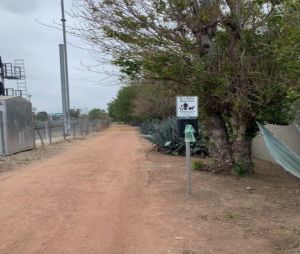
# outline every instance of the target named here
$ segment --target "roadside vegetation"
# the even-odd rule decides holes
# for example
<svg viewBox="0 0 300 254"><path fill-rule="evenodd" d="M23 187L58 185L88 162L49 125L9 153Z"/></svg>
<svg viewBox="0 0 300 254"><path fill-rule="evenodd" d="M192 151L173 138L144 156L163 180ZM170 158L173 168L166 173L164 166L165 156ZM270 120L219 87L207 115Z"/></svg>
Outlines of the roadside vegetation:
<svg viewBox="0 0 300 254"><path fill-rule="evenodd" d="M209 151L214 161L214 168L220 172L229 172L252 173L251 144L253 139L259 131L256 121L264 125L268 123L286 125L291 123L297 115L292 106L299 100L300 58L300 2L296 0L277 1L271 0L240 0L236 1L204 0L156 0L152 1L134 0L72 0L78 8L72 15L81 21L82 29L73 30L75 34L93 46L93 52L110 54L113 58L112 63L119 67L123 75L122 80L126 84L119 92L115 100L109 104L109 115L115 119L126 122L141 122L153 119L161 120L175 115L175 96L186 95L199 97L199 107L200 121L209 138ZM95 53L95 57L100 57Z"/></svg>
<svg viewBox="0 0 300 254"><path fill-rule="evenodd" d="M157 121L153 121L145 122L141 125L141 129L142 133L146 134L145 138L147 139L155 145L156 149L162 152L167 154L178 155L185 155L185 147L186 145L183 137L180 137L178 132L177 125L177 119L174 117L161 121L159 124ZM208 137L203 129L199 129L199 136L195 138L197 142L191 143L191 155L203 157L207 157L209 153L208 150Z"/></svg>

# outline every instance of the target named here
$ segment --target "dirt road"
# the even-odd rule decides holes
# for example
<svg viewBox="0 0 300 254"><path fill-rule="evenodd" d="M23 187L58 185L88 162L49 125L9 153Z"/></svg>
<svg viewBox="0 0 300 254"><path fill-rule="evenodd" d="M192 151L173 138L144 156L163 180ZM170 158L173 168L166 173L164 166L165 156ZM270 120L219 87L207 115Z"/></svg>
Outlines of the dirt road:
<svg viewBox="0 0 300 254"><path fill-rule="evenodd" d="M62 154L21 170L17 170L9 177L0 175L0 254L154 254L300 254L300 222L299 218L300 188L300 181L276 165L261 161L256 161L256 174L242 178L197 171L192 171L192 197L186 197L185 158L169 156L153 151L149 142L139 137L138 128L126 126L112 126L93 139L77 143Z"/></svg>
<svg viewBox="0 0 300 254"><path fill-rule="evenodd" d="M154 210L161 205L159 198L146 193L149 175L147 171L140 166L147 162L135 128L115 126L104 132L95 140L83 144L68 152L28 169L24 172L14 176L0 181L0 254L51 253L148 253L167 253L171 251L172 244L166 236L171 234L165 230L170 230L159 216L171 208Z"/></svg>

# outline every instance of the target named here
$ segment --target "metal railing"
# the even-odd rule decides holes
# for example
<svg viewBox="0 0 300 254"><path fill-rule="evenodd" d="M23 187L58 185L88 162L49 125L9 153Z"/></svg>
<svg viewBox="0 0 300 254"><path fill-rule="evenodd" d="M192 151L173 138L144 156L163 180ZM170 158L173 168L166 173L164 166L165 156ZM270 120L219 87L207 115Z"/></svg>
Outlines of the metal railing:
<svg viewBox="0 0 300 254"><path fill-rule="evenodd" d="M109 126L110 122L106 119L92 120L77 119L73 119L71 122L71 128L68 134L65 131L64 124L64 120L59 120L37 121L34 123L35 135L34 134L35 142L33 142L37 145L45 146L47 144L51 144L58 141L72 138L76 138L89 135L94 132L99 132L103 130Z"/></svg>

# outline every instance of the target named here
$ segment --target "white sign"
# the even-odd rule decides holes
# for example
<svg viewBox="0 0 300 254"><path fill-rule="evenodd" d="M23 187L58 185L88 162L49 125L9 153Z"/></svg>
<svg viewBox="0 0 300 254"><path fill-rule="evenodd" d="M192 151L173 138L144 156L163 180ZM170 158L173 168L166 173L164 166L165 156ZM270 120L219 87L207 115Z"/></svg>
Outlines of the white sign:
<svg viewBox="0 0 300 254"><path fill-rule="evenodd" d="M64 114L62 113L50 113L50 115L55 116L62 116Z"/></svg>
<svg viewBox="0 0 300 254"><path fill-rule="evenodd" d="M176 109L176 113L177 117L182 118L191 118L198 117L198 97L196 96L192 97L177 97Z"/></svg>

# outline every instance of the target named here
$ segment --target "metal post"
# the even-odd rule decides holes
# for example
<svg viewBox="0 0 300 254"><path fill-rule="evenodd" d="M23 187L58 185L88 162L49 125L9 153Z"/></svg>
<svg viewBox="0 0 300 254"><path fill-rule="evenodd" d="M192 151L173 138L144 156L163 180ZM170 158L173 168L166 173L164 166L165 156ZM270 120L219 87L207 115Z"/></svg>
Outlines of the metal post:
<svg viewBox="0 0 300 254"><path fill-rule="evenodd" d="M64 137L65 139L65 135L68 131L67 118L67 109L66 92L66 88L65 81L66 83L65 76L65 64L64 53L65 49L63 44L59 44L60 60L61 78L61 84L62 100L62 104L64 123Z"/></svg>
<svg viewBox="0 0 300 254"><path fill-rule="evenodd" d="M66 138L65 125L65 119L63 119L63 135L64 141Z"/></svg>
<svg viewBox="0 0 300 254"><path fill-rule="evenodd" d="M69 83L68 70L68 66L67 49L66 30L65 24L66 20L65 17L64 4L64 0L61 0L61 4L62 20L61 18L62 23L63 33L64 51L64 59L65 71L65 75L66 99L66 111L67 117L66 122L67 120L67 126L69 130L71 128L70 123L70 107L69 88Z"/></svg>
<svg viewBox="0 0 300 254"><path fill-rule="evenodd" d="M32 114L32 122L31 122L33 137L33 143L34 149L36 149L36 145L35 130L35 123L34 114Z"/></svg>
<svg viewBox="0 0 300 254"><path fill-rule="evenodd" d="M48 133L49 139L49 144L52 145L52 134L51 125L51 121L49 118L48 123L48 127L49 135Z"/></svg>
<svg viewBox="0 0 300 254"><path fill-rule="evenodd" d="M81 118L80 124L80 128L81 136L82 136L83 129L82 128L82 120Z"/></svg>
<svg viewBox="0 0 300 254"><path fill-rule="evenodd" d="M45 121L45 130L46 138L50 144L49 137L48 133L49 135L48 130L48 121Z"/></svg>
<svg viewBox="0 0 300 254"><path fill-rule="evenodd" d="M191 171L190 154L190 142L186 142L186 161L187 177L187 195L190 196L191 196Z"/></svg>
<svg viewBox="0 0 300 254"><path fill-rule="evenodd" d="M75 124L75 120L73 118L73 138L75 139L76 136L75 131L76 131L75 128L76 127Z"/></svg>
<svg viewBox="0 0 300 254"><path fill-rule="evenodd" d="M41 141L41 147L43 147L44 146L45 148L45 144L42 137L36 124L35 123L35 128L38 133L39 137Z"/></svg>

